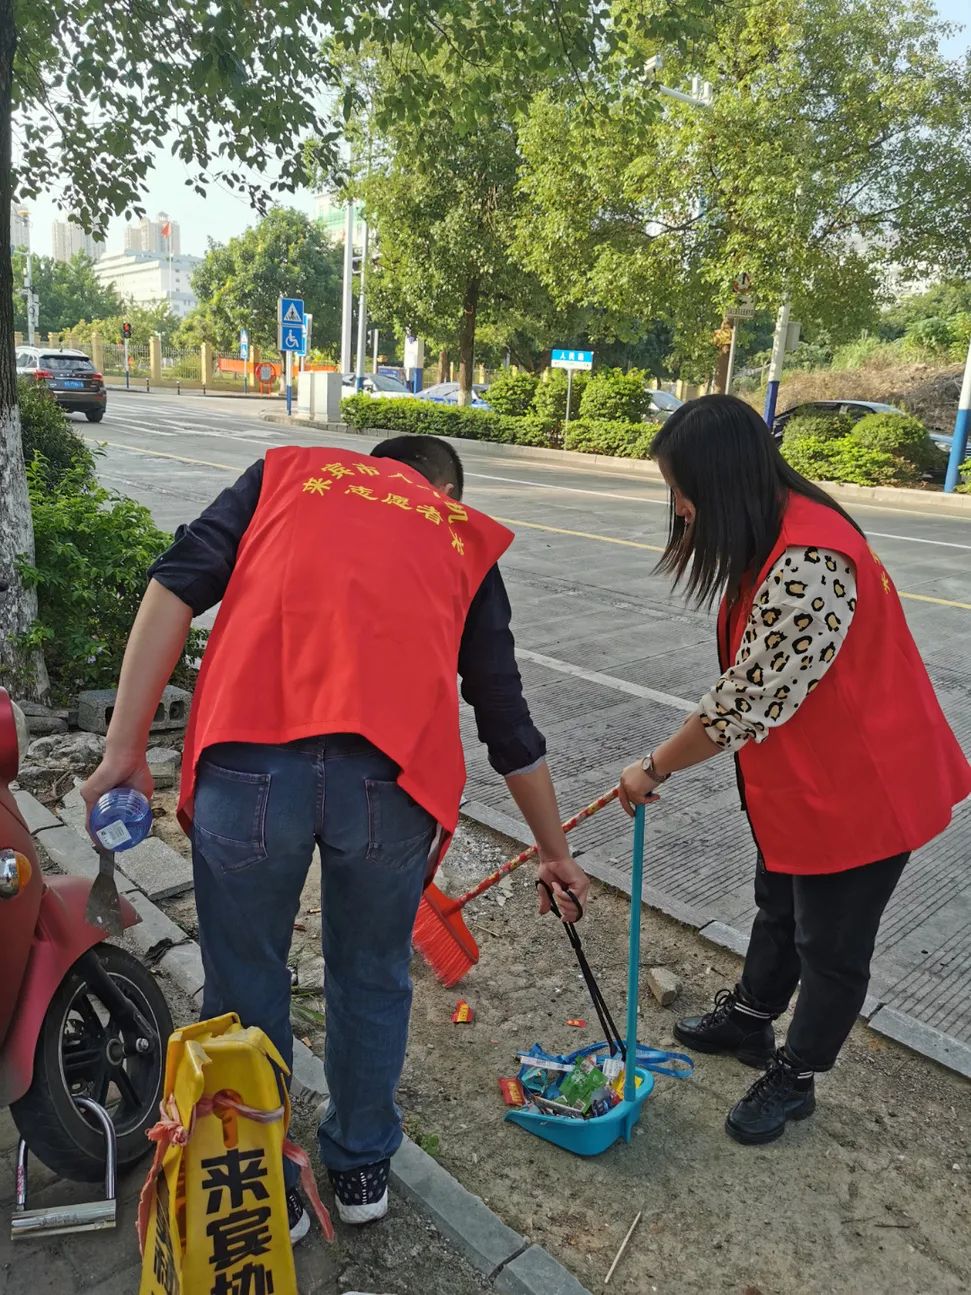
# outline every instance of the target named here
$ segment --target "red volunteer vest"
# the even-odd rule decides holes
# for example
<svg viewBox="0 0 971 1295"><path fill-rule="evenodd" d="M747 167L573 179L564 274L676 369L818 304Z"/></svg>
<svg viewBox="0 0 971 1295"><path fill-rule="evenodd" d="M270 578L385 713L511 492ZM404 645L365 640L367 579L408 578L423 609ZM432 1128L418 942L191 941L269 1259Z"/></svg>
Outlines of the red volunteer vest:
<svg viewBox="0 0 971 1295"><path fill-rule="evenodd" d="M949 824L954 806L971 793L971 768L941 710L890 577L863 537L834 510L792 493L777 542L758 577L729 610L724 600L719 613L719 650L722 667L735 660L756 592L786 547L827 548L846 555L856 567L857 603L848 634L832 665L795 715L758 744L749 741L738 754L746 806L756 840L768 870L796 874L835 873L919 848Z"/></svg>
<svg viewBox="0 0 971 1295"><path fill-rule="evenodd" d="M179 815L186 830L190 824L197 762L206 747L225 742L280 744L331 732L362 735L400 766L399 784L450 833L454 830L466 775L458 719L457 661L467 610L485 575L513 540L510 532L484 515L435 491L418 473L394 461L328 448L286 447L267 452L258 506L239 547L237 561L203 658L186 736Z"/></svg>

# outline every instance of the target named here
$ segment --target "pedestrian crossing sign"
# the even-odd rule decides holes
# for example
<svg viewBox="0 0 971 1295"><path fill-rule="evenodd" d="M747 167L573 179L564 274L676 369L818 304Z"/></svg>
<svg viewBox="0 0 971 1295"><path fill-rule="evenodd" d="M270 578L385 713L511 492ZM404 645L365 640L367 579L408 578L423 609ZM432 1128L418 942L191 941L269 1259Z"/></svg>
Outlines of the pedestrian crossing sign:
<svg viewBox="0 0 971 1295"><path fill-rule="evenodd" d="M278 310L278 321L280 325L296 325L302 327L305 323L305 313L304 300L296 298L287 298L280 296Z"/></svg>

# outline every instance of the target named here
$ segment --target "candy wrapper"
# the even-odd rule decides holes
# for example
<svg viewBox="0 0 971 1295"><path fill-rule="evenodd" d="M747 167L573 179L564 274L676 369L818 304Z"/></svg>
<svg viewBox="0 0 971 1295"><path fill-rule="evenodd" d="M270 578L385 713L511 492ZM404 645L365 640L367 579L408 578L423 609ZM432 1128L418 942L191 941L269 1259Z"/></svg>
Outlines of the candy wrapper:
<svg viewBox="0 0 971 1295"><path fill-rule="evenodd" d="M470 1024L474 1022L474 1012L469 1003L465 1000L459 1000L451 1016L452 1023L461 1024Z"/></svg>
<svg viewBox="0 0 971 1295"><path fill-rule="evenodd" d="M526 1097L523 1085L516 1077L501 1077L498 1081L501 1094L505 1105L512 1107L521 1107L526 1105Z"/></svg>

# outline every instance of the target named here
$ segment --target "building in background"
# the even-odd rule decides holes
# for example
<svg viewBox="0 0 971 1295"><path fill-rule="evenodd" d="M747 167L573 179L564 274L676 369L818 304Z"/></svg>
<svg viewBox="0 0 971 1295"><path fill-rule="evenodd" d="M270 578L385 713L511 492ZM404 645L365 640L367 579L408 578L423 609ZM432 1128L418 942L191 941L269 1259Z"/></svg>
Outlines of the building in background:
<svg viewBox="0 0 971 1295"><path fill-rule="evenodd" d="M165 301L177 317L183 317L198 303L191 287L191 276L203 258L187 255L160 256L149 252L129 251L102 257L94 266L94 274L104 283L113 285L120 296L133 301L137 306L152 306Z"/></svg>
<svg viewBox="0 0 971 1295"><path fill-rule="evenodd" d="M136 224L130 224L126 227L124 249L126 253L133 252L148 253L158 257L179 256L181 249L179 223L171 218L165 212L160 212L155 219L144 218Z"/></svg>
<svg viewBox="0 0 971 1295"><path fill-rule="evenodd" d="M316 219L333 243L343 246L345 237L345 204L326 192L321 192L314 196L316 207ZM363 214L360 204L354 204L354 233L353 246L356 251L360 251L362 246Z"/></svg>
<svg viewBox="0 0 971 1295"><path fill-rule="evenodd" d="M104 254L105 246L104 242L87 233L78 225L70 221L55 221L52 225L52 240L53 258L59 262L69 262L78 254L82 253L96 263Z"/></svg>
<svg viewBox="0 0 971 1295"><path fill-rule="evenodd" d="M12 250L29 250L30 245L29 228L29 213L23 207L11 202L10 212L11 228L10 242Z"/></svg>

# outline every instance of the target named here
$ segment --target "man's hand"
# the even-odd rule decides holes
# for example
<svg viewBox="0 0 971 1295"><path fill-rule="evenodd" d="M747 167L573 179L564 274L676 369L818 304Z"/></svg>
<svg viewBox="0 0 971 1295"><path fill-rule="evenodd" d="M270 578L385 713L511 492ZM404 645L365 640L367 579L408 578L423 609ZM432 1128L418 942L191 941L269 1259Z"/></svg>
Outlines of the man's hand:
<svg viewBox="0 0 971 1295"><path fill-rule="evenodd" d="M638 806L654 802L660 798L653 793L660 784L656 782L644 771L642 763L638 761L627 766L622 773L619 785L619 798L622 808L632 818Z"/></svg>
<svg viewBox="0 0 971 1295"><path fill-rule="evenodd" d="M552 888L563 922L570 923L577 921L582 916L566 893L567 889L574 894L585 912L590 885L590 879L571 857L559 860L548 860L541 863L537 870L537 879L544 882ZM549 896L542 886L537 888L539 914L544 915L551 910Z"/></svg>
<svg viewBox="0 0 971 1295"><path fill-rule="evenodd" d="M149 769L145 752L138 754L117 754L108 750L98 767L79 789L87 808L89 818L95 804L102 795L118 786L130 786L141 792L150 800L154 789L153 778Z"/></svg>

